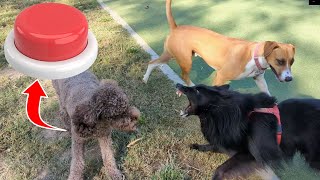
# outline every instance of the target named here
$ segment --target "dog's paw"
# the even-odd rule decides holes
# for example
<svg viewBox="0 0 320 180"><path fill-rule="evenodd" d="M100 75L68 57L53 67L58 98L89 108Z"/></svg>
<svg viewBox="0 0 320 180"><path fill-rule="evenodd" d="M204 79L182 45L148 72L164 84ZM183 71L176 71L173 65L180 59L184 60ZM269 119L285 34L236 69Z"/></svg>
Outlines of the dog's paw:
<svg viewBox="0 0 320 180"><path fill-rule="evenodd" d="M199 144L190 144L189 147L190 149L199 150Z"/></svg>
<svg viewBox="0 0 320 180"><path fill-rule="evenodd" d="M149 79L145 77L142 79L143 83L147 84L148 80Z"/></svg>

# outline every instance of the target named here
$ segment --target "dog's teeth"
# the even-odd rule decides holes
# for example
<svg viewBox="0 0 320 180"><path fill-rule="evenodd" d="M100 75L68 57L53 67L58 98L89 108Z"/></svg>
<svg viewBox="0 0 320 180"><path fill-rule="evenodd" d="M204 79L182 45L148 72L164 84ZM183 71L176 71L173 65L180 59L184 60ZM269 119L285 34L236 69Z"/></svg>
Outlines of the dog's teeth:
<svg viewBox="0 0 320 180"><path fill-rule="evenodd" d="M181 97L182 93L181 91L177 90L176 93L178 96L179 97Z"/></svg>
<svg viewBox="0 0 320 180"><path fill-rule="evenodd" d="M188 115L185 111L181 110L180 112L180 116L184 118L188 116Z"/></svg>

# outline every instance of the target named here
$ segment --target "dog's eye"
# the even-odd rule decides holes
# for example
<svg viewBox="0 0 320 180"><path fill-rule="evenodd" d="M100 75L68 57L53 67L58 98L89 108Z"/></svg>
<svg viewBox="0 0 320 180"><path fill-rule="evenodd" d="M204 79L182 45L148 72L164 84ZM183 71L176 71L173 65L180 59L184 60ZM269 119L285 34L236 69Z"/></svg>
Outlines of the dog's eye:
<svg viewBox="0 0 320 180"><path fill-rule="evenodd" d="M283 65L286 63L284 62L286 61L277 59L277 63L282 66Z"/></svg>

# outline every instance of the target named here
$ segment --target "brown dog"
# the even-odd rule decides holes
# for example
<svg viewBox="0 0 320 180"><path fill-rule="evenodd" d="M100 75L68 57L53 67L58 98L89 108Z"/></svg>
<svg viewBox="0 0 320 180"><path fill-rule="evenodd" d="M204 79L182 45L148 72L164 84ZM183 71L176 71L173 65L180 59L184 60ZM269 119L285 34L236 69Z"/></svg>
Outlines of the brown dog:
<svg viewBox="0 0 320 180"><path fill-rule="evenodd" d="M189 75L192 65L192 55L198 55L202 57L206 63L217 71L213 81L213 85L222 85L231 80L236 80L248 77L253 77L260 90L269 94L268 87L264 78L264 72L269 66L281 83L285 81L287 82L292 80L291 67L294 61L295 47L290 44L278 43L273 41L257 42L252 42L244 40L227 37L212 31L202 28L191 26L177 26L171 12L171 0L166 0L166 12L167 18L170 28L170 32L164 44L164 51L161 56L157 59L150 61L147 71L143 79L146 84L153 69L161 64L167 63L171 58L175 58L182 71L182 78L186 83L188 85L192 85Z"/></svg>

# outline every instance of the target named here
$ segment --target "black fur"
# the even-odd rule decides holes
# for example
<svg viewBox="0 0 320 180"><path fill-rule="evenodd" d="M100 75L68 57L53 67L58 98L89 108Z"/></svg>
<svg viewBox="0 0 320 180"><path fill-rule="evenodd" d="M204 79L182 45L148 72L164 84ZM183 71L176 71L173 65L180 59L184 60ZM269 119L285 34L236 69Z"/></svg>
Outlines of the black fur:
<svg viewBox="0 0 320 180"><path fill-rule="evenodd" d="M201 124L201 131L209 144L205 145L193 144L189 147L201 151L211 151L219 153L225 153L232 157L219 167L218 167L212 179L221 179L248 175L248 173L267 166L276 169L280 168L283 160L290 160L296 151L300 151L305 157L310 166L314 168L320 169L320 137L320 130L320 100L310 99L295 99L287 100L279 104L283 132L282 139L280 146L276 142L277 124L277 120L274 115L265 113L252 113L249 117L249 113L256 108L270 108L274 106L276 102L275 98L263 93L255 94L243 94L230 90L228 85L211 87L203 85L199 85L192 87L187 87L177 83L177 89L187 96L190 104L181 115L185 116L196 115L199 117Z"/></svg>

